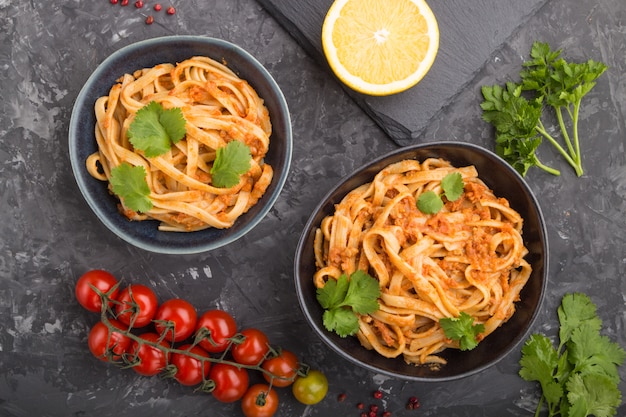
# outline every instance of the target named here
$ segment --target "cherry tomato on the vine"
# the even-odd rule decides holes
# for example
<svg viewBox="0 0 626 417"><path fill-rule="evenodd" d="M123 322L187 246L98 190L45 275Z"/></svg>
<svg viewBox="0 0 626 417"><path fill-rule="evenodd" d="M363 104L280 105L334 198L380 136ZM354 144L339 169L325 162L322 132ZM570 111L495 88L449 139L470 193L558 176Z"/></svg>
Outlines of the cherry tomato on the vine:
<svg viewBox="0 0 626 417"><path fill-rule="evenodd" d="M124 334L113 329L110 330L105 323L99 320L92 328L88 336L88 346L92 354L101 360L106 361L112 360L116 361L120 360L123 354L128 350L132 340ZM114 327L123 331L127 328L123 324L113 319L109 319L110 324Z"/></svg>
<svg viewBox="0 0 626 417"><path fill-rule="evenodd" d="M263 374L264 378L273 385L279 387L285 387L291 385L296 378L299 367L298 359L295 354L287 350L282 350L276 357L270 357L263 362L262 368L273 375Z"/></svg>
<svg viewBox="0 0 626 417"><path fill-rule="evenodd" d="M186 339L193 334L196 327L197 317L197 313L192 304L185 300L176 298L165 301L158 309L154 318L156 331L160 334L165 333L165 339L171 341L181 341ZM173 327L168 328L167 322Z"/></svg>
<svg viewBox="0 0 626 417"><path fill-rule="evenodd" d="M196 333L203 328L209 332L211 340L206 338L199 341L200 346L209 352L214 353L222 352L227 348L230 343L230 339L237 333L237 325L233 317L228 313L222 310L216 309L207 311L201 315L198 319L196 327Z"/></svg>
<svg viewBox="0 0 626 417"><path fill-rule="evenodd" d="M156 313L158 306L158 301L155 292L150 288L141 284L131 284L122 290L117 297L118 304L115 305L117 319L128 326L131 325L136 328L143 327L150 324Z"/></svg>
<svg viewBox="0 0 626 417"><path fill-rule="evenodd" d="M325 375L321 372L317 370L309 370L306 376L298 376L292 387L292 392L295 398L300 402L307 405L311 405L316 404L322 400L326 395L328 391L328 381Z"/></svg>
<svg viewBox="0 0 626 417"><path fill-rule="evenodd" d="M244 338L243 342L237 344L233 344L231 351L234 360L240 364L249 365L258 365L269 351L269 340L265 333L255 328L249 328L241 331L240 333Z"/></svg>
<svg viewBox="0 0 626 417"><path fill-rule="evenodd" d="M139 374L145 376L151 376L156 375L162 371L167 365L169 357L169 353L156 347L146 343L139 343L134 340L130 349L131 355L131 360L136 363L131 367ZM155 333L149 332L141 335L140 338L147 342L158 343L164 347L170 347L164 340L159 342L160 336Z"/></svg>
<svg viewBox="0 0 626 417"><path fill-rule="evenodd" d="M118 282L115 276L105 270L89 270L81 276L77 281L75 287L75 296L80 305L89 311L94 312L100 312L102 308L102 301L100 295L91 287L93 286L103 293L109 293ZM108 296L114 300L118 292L117 286Z"/></svg>
<svg viewBox="0 0 626 417"><path fill-rule="evenodd" d="M211 362L207 360L204 361L185 353L174 352L171 356L171 364L177 368L174 378L181 384L187 386L192 386L197 385L203 382L204 378L208 378L211 365ZM186 344L177 348L180 350L189 351L189 353L203 357L209 358L209 354L205 350L198 346L193 346L189 344Z"/></svg>
<svg viewBox="0 0 626 417"><path fill-rule="evenodd" d="M274 389L270 389L269 385L263 384L255 384L248 389L242 399L241 406L245 417L272 417L276 412L278 408L279 402L278 394Z"/></svg>
<svg viewBox="0 0 626 417"><path fill-rule="evenodd" d="M209 375L209 379L213 381L215 386L211 394L220 402L228 403L236 401L242 398L249 386L249 376L246 368L239 368L229 364L223 363L215 363L211 368Z"/></svg>

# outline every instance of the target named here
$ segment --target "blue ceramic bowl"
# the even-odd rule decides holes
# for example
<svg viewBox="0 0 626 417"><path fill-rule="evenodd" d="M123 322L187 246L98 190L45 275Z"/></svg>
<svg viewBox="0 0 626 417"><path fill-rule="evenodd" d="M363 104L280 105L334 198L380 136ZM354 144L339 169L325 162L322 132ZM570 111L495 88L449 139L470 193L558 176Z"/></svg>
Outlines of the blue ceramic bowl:
<svg viewBox="0 0 626 417"><path fill-rule="evenodd" d="M107 228L125 241L137 247L153 252L171 254L189 254L209 251L230 243L243 236L259 223L269 211L279 196L288 175L292 154L292 132L289 112L286 101L278 85L266 69L251 55L240 47L222 40L198 36L168 36L134 43L115 52L101 63L89 78L77 97L71 116L69 131L69 151L72 169L80 190L91 209ZM98 149L94 135L95 118L94 105L96 99L108 93L115 80L125 73L167 62L174 64L193 56L206 56L225 63L243 79L247 80L263 99L269 111L273 127L269 151L264 160L274 168L274 177L263 198L228 229L208 229L189 233L159 232L156 221L131 222L118 212L117 199L108 192L106 183L95 179L86 171L85 162L88 156Z"/></svg>
<svg viewBox="0 0 626 417"><path fill-rule="evenodd" d="M397 150L368 163L340 181L320 202L313 212L305 226L296 250L295 267L295 283L298 299L306 319L318 336L332 349L345 359L374 372L401 379L424 382L440 382L463 378L481 371L495 364L516 348L528 335L533 324L537 318L547 285L548 269L548 246L546 226L540 207L532 192L520 175L509 165L494 153L478 146L467 143L453 142L442 142L415 145ZM416 159L421 161L430 157L439 157L449 160L454 166L475 165L479 176L498 196L507 198L511 205L524 217L523 238L530 253L525 257L533 268L532 275L521 293L521 300L516 303L516 311L510 320L487 337L472 351L448 349L439 355L447 359L447 364L437 371L425 366L408 365L401 357L389 359L361 346L356 337L343 338L326 330L322 320L323 310L316 299L316 290L312 280L316 269L313 246L315 232L324 217L333 213L334 207L349 191L371 180L382 169L388 165L406 159Z"/></svg>

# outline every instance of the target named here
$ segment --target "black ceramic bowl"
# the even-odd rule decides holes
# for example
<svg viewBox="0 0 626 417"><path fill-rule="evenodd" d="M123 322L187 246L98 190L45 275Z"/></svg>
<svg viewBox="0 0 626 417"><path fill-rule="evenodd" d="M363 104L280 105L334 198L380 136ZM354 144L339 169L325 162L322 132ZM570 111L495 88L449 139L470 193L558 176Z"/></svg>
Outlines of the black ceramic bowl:
<svg viewBox="0 0 626 417"><path fill-rule="evenodd" d="M509 353L528 336L532 325L537 316L547 283L548 263L548 246L546 228L539 204L531 191L520 175L497 155L481 147L466 143L443 142L418 145L400 149L367 164L342 180L326 195L315 209L305 226L296 251L295 264L295 284L300 305L308 322L321 339L331 348L344 358L371 371L398 378L416 381L443 381L461 378L477 373L495 364ZM521 300L516 305L516 311L510 320L484 339L474 350L466 351L447 349L440 355L447 360L447 364L437 371L425 366L407 365L401 357L389 359L361 346L356 337L342 338L324 328L322 320L323 311L316 299L316 292L312 278L315 271L313 244L315 231L323 218L334 211L334 206L350 191L360 185L371 181L380 170L390 164L406 159L423 160L430 157L440 157L450 161L454 166L475 165L479 176L498 196L507 198L511 205L524 217L523 238L530 253L526 257L534 270L521 295Z"/></svg>
<svg viewBox="0 0 626 417"><path fill-rule="evenodd" d="M79 188L87 202L98 218L114 233L127 242L143 249L158 253L185 254L204 252L223 246L243 236L259 223L269 211L279 196L288 175L292 153L292 134L290 117L286 101L278 85L266 69L251 55L240 47L219 39L197 36L168 36L134 43L115 52L101 63L89 78L77 97L71 117L69 131L69 149L71 164ZM94 132L95 121L94 106L96 99L108 93L115 80L125 73L132 73L138 69L154 66L161 63L177 63L194 56L207 56L219 62L224 61L228 67L249 83L264 101L269 111L273 130L270 140L270 148L264 160L274 168L274 176L272 182L259 202L235 222L230 229L207 229L190 233L158 232L156 221L130 222L118 212L116 198L107 192L107 183L94 179L86 170L85 161L97 148Z"/></svg>

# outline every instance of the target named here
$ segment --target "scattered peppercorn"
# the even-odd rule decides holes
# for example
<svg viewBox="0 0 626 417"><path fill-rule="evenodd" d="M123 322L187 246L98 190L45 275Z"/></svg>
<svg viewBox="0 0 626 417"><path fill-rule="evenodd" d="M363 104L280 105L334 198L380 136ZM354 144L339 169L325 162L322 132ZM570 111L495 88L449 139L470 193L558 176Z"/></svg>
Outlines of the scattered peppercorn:
<svg viewBox="0 0 626 417"><path fill-rule="evenodd" d="M121 0L121 6L127 6L129 2L129 0Z"/></svg>
<svg viewBox="0 0 626 417"><path fill-rule="evenodd" d="M341 402L345 401L345 400L347 396L345 393L340 393L337 398L338 401Z"/></svg>
<svg viewBox="0 0 626 417"><path fill-rule="evenodd" d="M364 412L360 414L360 417L368 417L368 414Z"/></svg>
<svg viewBox="0 0 626 417"><path fill-rule="evenodd" d="M161 4L157 3L158 4L155 4L153 8L154 8L154 10L158 12L158 10L159 12L162 8Z"/></svg>
<svg viewBox="0 0 626 417"><path fill-rule="evenodd" d="M137 0L134 4L136 8L142 8L144 6L144 2L141 0Z"/></svg>
<svg viewBox="0 0 626 417"><path fill-rule="evenodd" d="M381 399L383 397L383 393L379 390L378 390L373 393L373 397L377 399Z"/></svg>
<svg viewBox="0 0 626 417"><path fill-rule="evenodd" d="M406 407L407 410L412 410L417 409L420 407L420 403L417 397L413 396L411 397L410 397Z"/></svg>
<svg viewBox="0 0 626 417"><path fill-rule="evenodd" d="M386 412L385 410L382 414L382 417L391 417L392 415L392 413L391 412L386 410Z"/></svg>
<svg viewBox="0 0 626 417"><path fill-rule="evenodd" d="M363 410L365 407L364 403L359 403L358 402L357 407L359 410Z"/></svg>
<svg viewBox="0 0 626 417"><path fill-rule="evenodd" d="M117 4L118 4L118 0L110 0L110 3L114 5Z"/></svg>
<svg viewBox="0 0 626 417"><path fill-rule="evenodd" d="M172 6L171 6L167 8L166 12L168 15L172 15L175 14L176 11L174 7Z"/></svg>
<svg viewBox="0 0 626 417"><path fill-rule="evenodd" d="M145 22L147 25L151 25L154 21L154 17L152 15L148 15L150 16L147 16Z"/></svg>
<svg viewBox="0 0 626 417"><path fill-rule="evenodd" d="M369 408L371 414L373 412L375 414L377 413L379 409L378 405L374 404L371 404Z"/></svg>

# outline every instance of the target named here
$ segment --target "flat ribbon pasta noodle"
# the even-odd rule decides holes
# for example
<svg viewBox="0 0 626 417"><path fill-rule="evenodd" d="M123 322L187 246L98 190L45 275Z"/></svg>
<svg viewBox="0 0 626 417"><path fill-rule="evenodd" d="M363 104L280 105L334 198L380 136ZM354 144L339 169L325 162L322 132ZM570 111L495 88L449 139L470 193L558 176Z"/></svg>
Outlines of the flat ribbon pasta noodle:
<svg viewBox="0 0 626 417"><path fill-rule="evenodd" d="M110 181L111 169L124 163L145 168L153 209L144 213L137 213L124 206L123 200L119 204L120 212L132 220L158 220L160 231L194 231L209 228L229 228L263 196L273 179L273 168L263 160L269 150L272 128L268 110L254 89L226 66L210 58L197 56L176 64L164 63L121 76L106 96L99 98L94 107L96 118L95 134L98 150L87 158L86 165L88 171L93 177L103 181ZM152 101L159 103L166 109L177 107L181 109L186 122L186 136L174 145L166 154L150 158L134 150L126 133L137 111ZM228 189L212 185L210 172L218 149L235 140L243 142L249 147L252 158L250 169L241 176L239 184Z"/></svg>
<svg viewBox="0 0 626 417"><path fill-rule="evenodd" d="M389 165L378 172L372 181L351 191L335 207L334 213L324 218L315 236L314 247L316 270L313 279L316 287L321 288L331 279L338 279L342 274L349 276L359 268L378 280L380 288L379 310L368 315L359 315L358 339L364 347L375 350L385 357L403 357L408 364L440 366L447 362L440 354L446 348L459 348L458 342L448 339L439 323L442 318L457 317L463 312L473 316L475 324L483 324L486 330L477 337L481 341L512 316L521 291L531 275L531 265L523 258L528 252L522 238L523 219L504 198L499 198L480 180L475 166L454 167L444 159L430 158L423 161L405 160ZM442 194L441 180L454 171L462 175L464 186L463 192L457 201L444 201L444 208L436 214L423 214L417 207L417 200L426 190Z"/></svg>

